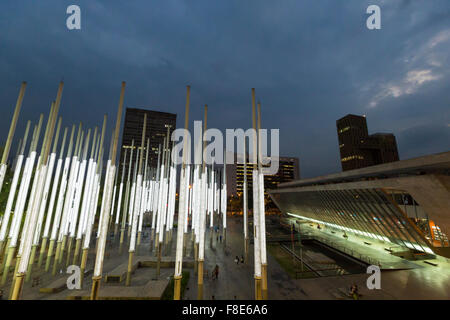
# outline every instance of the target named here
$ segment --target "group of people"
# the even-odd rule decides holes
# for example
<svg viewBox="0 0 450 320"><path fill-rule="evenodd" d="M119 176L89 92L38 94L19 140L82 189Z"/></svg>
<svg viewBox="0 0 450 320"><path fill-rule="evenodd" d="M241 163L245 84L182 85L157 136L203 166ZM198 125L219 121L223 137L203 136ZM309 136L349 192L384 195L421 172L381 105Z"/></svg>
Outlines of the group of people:
<svg viewBox="0 0 450 320"><path fill-rule="evenodd" d="M242 255L240 259L239 258L237 255L234 260L235 263L238 264L239 264L239 262L243 264L244 262L244 258Z"/></svg>
<svg viewBox="0 0 450 320"><path fill-rule="evenodd" d="M218 226L214 226L214 229L216 233L216 241L219 242L219 241L222 242L222 234L219 234L220 227Z"/></svg>

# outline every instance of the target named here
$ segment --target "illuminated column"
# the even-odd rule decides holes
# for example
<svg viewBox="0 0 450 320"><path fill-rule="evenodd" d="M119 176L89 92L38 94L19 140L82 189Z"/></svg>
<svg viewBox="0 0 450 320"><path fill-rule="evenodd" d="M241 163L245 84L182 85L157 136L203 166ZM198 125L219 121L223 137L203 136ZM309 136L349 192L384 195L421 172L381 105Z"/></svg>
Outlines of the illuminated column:
<svg viewBox="0 0 450 320"><path fill-rule="evenodd" d="M262 165L263 161L262 157L261 136L261 105L262 104L258 103L258 159L259 157L258 166L258 180L259 202L260 233L261 262L262 289L262 299L267 300L268 298L267 273L267 265L266 242L265 215L264 188L264 177Z"/></svg>
<svg viewBox="0 0 450 320"><path fill-rule="evenodd" d="M141 200L139 212L138 233L138 238L137 243L138 251L141 244L142 231L143 225L143 218L146 211L147 199L147 187L148 181L147 172L148 160L148 156L150 145L149 139L147 139L146 155L145 158L143 181L142 185L141 196Z"/></svg>
<svg viewBox="0 0 450 320"><path fill-rule="evenodd" d="M178 211L178 222L177 229L176 250L175 264L174 281L174 300L181 300L181 289L182 271L183 255L185 224L185 216L187 216L187 201L189 181L189 167L186 168L188 150L187 150L190 145L187 140L186 131L188 130L190 99L190 86L187 86L186 102L185 109L185 127L184 125L185 132L183 144L183 153L180 183L180 193Z"/></svg>
<svg viewBox="0 0 450 320"><path fill-rule="evenodd" d="M95 126L90 155L87 166L87 173L85 179L84 189L83 194L83 199L81 204L80 219L78 226L76 237L76 243L74 255L72 264L77 266L81 247L82 237L85 232L86 226L89 219L89 206L90 200L92 196L93 184L95 169L94 155L97 142L97 132L98 128ZM82 189L80 186L80 195ZM86 153L88 147L86 145ZM86 154L83 158L86 159ZM81 176L84 177L84 174ZM84 162L87 160L83 160Z"/></svg>
<svg viewBox="0 0 450 320"><path fill-rule="evenodd" d="M128 209L130 197L131 176L132 164L134 145L134 138L132 141L130 157L128 174L127 179L126 189L124 203L124 209L122 215L123 215L122 220L119 250L119 254L122 254L123 244L124 240L124 236L127 218Z"/></svg>
<svg viewBox="0 0 450 320"><path fill-rule="evenodd" d="M73 145L73 141L75 130L75 124L72 127L67 154L65 160L59 189L56 209L50 239L49 249L47 255L45 270L47 272L49 268L53 255L54 245L57 237L61 222L61 216L63 207L64 199L64 195L66 190L67 184L67 179L71 162L71 157ZM57 251L60 250L60 242L59 245Z"/></svg>
<svg viewBox="0 0 450 320"><path fill-rule="evenodd" d="M207 197L208 187L207 182L208 176L208 172L205 161L204 154L206 143L203 137L203 134L205 134L207 129L207 112L208 108L205 104L204 111L204 128L202 136L202 153L201 151L202 159L202 164L201 187L199 219L199 226L198 224L199 232L198 259L198 265L197 269L198 275L198 292L197 299L202 301L203 297L203 273L204 257L205 237L206 225L207 203Z"/></svg>
<svg viewBox="0 0 450 320"><path fill-rule="evenodd" d="M248 193L247 170L247 156L246 139L244 139L244 152L243 156L244 166L244 170L243 193L243 216L244 238L244 245L245 259L245 263L249 262L248 261L249 246L248 225Z"/></svg>
<svg viewBox="0 0 450 320"><path fill-rule="evenodd" d="M102 226L99 239L94 271L91 295L91 300L96 300L98 296L100 281L102 277L103 262L106 242L109 214L111 204L112 188L115 171L116 154L122 114L125 86L125 82L122 82L122 86L117 116L116 124L114 132L114 140L110 166L108 174L105 178L105 185L103 197L106 197L105 207L101 214L103 217Z"/></svg>
<svg viewBox="0 0 450 320"><path fill-rule="evenodd" d="M142 169L143 155L145 139L147 119L147 113L144 113L143 126L141 141L141 149L139 153L139 164L137 177L135 201L133 208L134 208L134 212L132 212L132 224L130 244L129 251L129 258L128 265L126 282L126 286L130 286L131 282L132 267L133 257L136 247L136 236L138 220L138 216L140 211L142 191Z"/></svg>
<svg viewBox="0 0 450 320"><path fill-rule="evenodd" d="M7 139L3 152L0 164L0 192L1 192L7 168L7 162L10 150L16 127L16 126L20 111L27 83L26 82L22 82L17 101L16 100L16 105L15 109L11 123Z"/></svg>
<svg viewBox="0 0 450 320"><path fill-rule="evenodd" d="M102 171L103 148L104 142L104 138L106 131L107 116L104 114L104 119L102 127L102 132L97 143L94 159L96 159L93 165L95 169L93 176L91 198L90 198L88 207L89 217L87 220L85 235L84 233L82 256L80 268L81 277L80 282L83 283L91 239L93 225L94 223L98 205L99 194Z"/></svg>
<svg viewBox="0 0 450 320"><path fill-rule="evenodd" d="M128 240L130 240L133 217L135 204L136 190L137 173L138 165L138 161L136 161L134 167L133 179L131 187L130 201L129 205L128 222L128 230L127 234ZM137 151L137 160L139 157L141 152L138 148Z"/></svg>
<svg viewBox="0 0 450 320"><path fill-rule="evenodd" d="M222 223L223 225L223 232L224 242L226 245L226 241L227 215L227 194L226 173L226 162L224 162L224 165L222 179L221 200L221 204L220 204L223 221Z"/></svg>
<svg viewBox="0 0 450 320"><path fill-rule="evenodd" d="M252 164L253 196L253 204L254 246L254 262L255 294L255 300L262 300L261 283L261 261L260 238L260 222L259 211L260 205L258 177L257 162L257 147L256 124L255 99L255 90L256 89L252 88L252 110L253 138L253 143Z"/></svg>
<svg viewBox="0 0 450 320"><path fill-rule="evenodd" d="M114 234L114 239L116 239L116 237L118 230L118 226L122 202L123 189L124 179L126 169L127 149L125 149L124 159L123 161L122 168L121 183L120 181L119 194L118 203L116 215L116 224ZM122 225L124 225L125 221L125 216L126 215L122 214Z"/></svg>
<svg viewBox="0 0 450 320"><path fill-rule="evenodd" d="M155 245L155 249L156 248L158 241L157 225L158 219L157 221L159 200L160 178L160 170L161 162L160 164L161 156L161 146L159 143L158 150L158 157L157 168L155 178L153 195L152 196L152 224L151 229L152 227L152 233L151 237L152 242L150 246L151 251Z"/></svg>

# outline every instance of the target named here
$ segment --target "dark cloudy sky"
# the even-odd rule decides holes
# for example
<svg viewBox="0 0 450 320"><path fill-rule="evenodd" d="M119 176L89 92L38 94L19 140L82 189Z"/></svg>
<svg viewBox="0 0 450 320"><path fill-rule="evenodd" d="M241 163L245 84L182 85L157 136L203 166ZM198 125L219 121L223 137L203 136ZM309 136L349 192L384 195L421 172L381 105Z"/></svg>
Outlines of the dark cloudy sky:
<svg viewBox="0 0 450 320"><path fill-rule="evenodd" d="M396 135L401 159L450 150L450 0L279 0L199 0L129 1L1 0L0 5L0 141L5 140L21 81L26 80L28 84L16 137L21 136L27 119L36 121L40 112L47 113L61 78L65 81L61 112L65 126L81 120L88 126L100 125L104 112L110 115L110 126L115 117L121 81L126 80L125 105L178 113L178 126L182 125L185 99L185 85L191 84L191 119L201 119L203 104L208 103L210 112L208 126L222 129L239 127L244 128L251 126L250 88L254 87L262 104L263 126L267 128L280 128L280 154L300 157L302 178L341 171L335 121L348 113L366 114L370 132L392 132ZM66 27L66 7L75 3L81 7L81 31L69 31ZM373 31L366 28L366 9L371 3L381 6L382 29Z"/></svg>

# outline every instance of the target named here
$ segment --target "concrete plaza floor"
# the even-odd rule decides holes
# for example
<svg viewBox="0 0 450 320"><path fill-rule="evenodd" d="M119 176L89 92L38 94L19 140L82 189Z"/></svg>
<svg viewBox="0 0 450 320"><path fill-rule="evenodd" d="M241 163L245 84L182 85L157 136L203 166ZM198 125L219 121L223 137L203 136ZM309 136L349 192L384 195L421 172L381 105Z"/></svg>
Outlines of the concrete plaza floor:
<svg viewBox="0 0 450 320"><path fill-rule="evenodd" d="M339 300L348 299L346 294L352 284L357 284L363 300L382 299L450 299L450 265L442 261L436 262L436 266L430 265L422 261L411 261L395 256L380 248L374 243L369 246L364 244L339 238L334 235L321 233L322 239L327 236L331 245L335 242L337 247L344 245L355 252L356 257L359 252L387 266L397 266L393 268L381 268L381 290L369 290L365 284L370 275L365 273L320 277L308 279L295 279L288 274L273 256L268 253L268 289L269 299L283 300L326 299ZM253 244L249 246L248 262L235 264L235 256L244 256L244 245L242 217L228 216L226 243L217 238L220 233L212 232L212 242L209 229L205 236L205 266L203 300L242 299L254 299L254 291ZM33 277L41 277L41 284L32 288L31 281L25 284L23 292L23 299L67 299L68 296L78 294L73 290L64 289L60 292L51 294L39 292L39 288L47 286L57 279L67 279L68 275L64 272L65 268L61 267L60 272L54 277L34 267ZM148 285L150 280L155 278L155 267L138 268L132 278L131 287L124 287L124 281L118 284L102 282L101 286L118 295L125 290L130 295ZM128 253L125 249L122 255L118 255L118 244L113 242L107 249L108 254L104 263L104 276L128 261ZM184 300L197 300L197 276L191 266L182 269L191 273L184 296ZM149 236L143 238L139 254L135 256L135 261L146 255L147 260L156 260L154 252L150 251ZM161 269L160 280L169 280L175 270L171 267ZM173 241L163 260L173 260L175 253L175 241ZM84 294L89 292L92 283L91 274L86 277L82 290ZM193 247L189 237L185 260L193 260ZM220 267L218 280L212 280L211 273L216 264ZM92 248L87 265L92 268L96 254ZM11 282L11 274L8 283L3 287L4 293L3 299L7 298Z"/></svg>

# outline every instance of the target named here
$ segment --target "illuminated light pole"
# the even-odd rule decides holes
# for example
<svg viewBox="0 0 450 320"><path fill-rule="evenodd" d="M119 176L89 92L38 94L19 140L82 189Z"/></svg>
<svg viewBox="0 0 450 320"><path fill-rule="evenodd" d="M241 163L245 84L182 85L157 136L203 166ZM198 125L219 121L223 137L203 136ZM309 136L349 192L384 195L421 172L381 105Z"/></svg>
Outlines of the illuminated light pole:
<svg viewBox="0 0 450 320"><path fill-rule="evenodd" d="M40 252L38 263L38 268L40 268L43 262L43 261L47 247L48 236L49 236L51 222L53 217L54 207L57 191L61 174L62 164L63 155L67 136L68 128L66 127L64 131L63 138L61 146L60 155L58 159L55 175L53 182L52 191L50 198L49 206L47 210L47 215L46 220ZM55 147L52 153L56 153ZM54 224L57 219L54 219ZM52 248L53 251L53 245Z"/></svg>
<svg viewBox="0 0 450 320"><path fill-rule="evenodd" d="M4 245L5 240L10 218L12 206L16 195L16 190L18 185L19 177L21 172L24 156L25 149L27 142L29 131L32 122L28 120L25 132L19 152L14 170L14 174L10 190L8 197L7 203L2 221L0 232L0 258L3 256L4 250L9 247L9 241Z"/></svg>
<svg viewBox="0 0 450 320"><path fill-rule="evenodd" d="M254 232L253 230L254 238L254 268L255 290L255 300L262 300L261 283L261 264L260 233L259 200L259 184L257 163L258 159L257 152L256 119L255 102L255 90L256 89L252 88L252 112L253 142L252 164L253 196L253 216Z"/></svg>
<svg viewBox="0 0 450 320"><path fill-rule="evenodd" d="M115 220L113 220L115 208L115 204L117 188L118 174L118 170L116 170L116 172L114 182L113 192L111 209L110 214L110 220L108 229L110 229L111 223ZM120 165L121 164L118 164L118 168Z"/></svg>
<svg viewBox="0 0 450 320"><path fill-rule="evenodd" d="M90 182L92 171L92 158L95 146L97 128L95 128L91 150L90 159L87 161L87 155L89 146L91 130L89 129L86 140L83 153L81 166L77 181L75 204L74 205L74 219L70 231L70 243L72 243L74 238L76 239L75 249L72 264L77 264L80 250L83 230L83 227L88 213L86 209L89 198L91 194L90 189L91 187ZM68 251L67 260L66 264L68 265L71 257L69 249ZM83 199L80 211L80 205L83 188L84 188ZM77 220L79 220L77 230ZM86 172L86 167L87 169L87 175Z"/></svg>
<svg viewBox="0 0 450 320"><path fill-rule="evenodd" d="M214 201L214 157L212 160L212 164L210 174L208 186L208 202L207 200L208 206L208 210L210 226L209 231L210 236L210 240L209 243L211 249L212 247L213 233L213 229Z"/></svg>
<svg viewBox="0 0 450 320"><path fill-rule="evenodd" d="M266 241L265 216L264 187L264 175L262 165L263 161L262 157L261 134L261 105L262 104L258 103L258 141L258 180L259 202L260 233L261 264L262 288L261 286L262 295L262 299L267 300L268 298L267 271L267 264Z"/></svg>
<svg viewBox="0 0 450 320"><path fill-rule="evenodd" d="M142 176L143 154L145 142L146 127L147 121L147 113L144 113L143 126L141 141L141 149L139 155L139 164L137 178L135 197L134 202L135 200L134 207L133 205L134 211L132 217L132 224L130 244L129 251L129 256L127 273L126 282L126 286L130 286L131 282L132 266L134 253L136 249L136 236L138 220L138 216L140 211L141 204L142 188Z"/></svg>
<svg viewBox="0 0 450 320"><path fill-rule="evenodd" d="M27 83L26 82L22 82L15 108L8 135L6 143L4 148L3 153L0 164L0 192L1 192L7 168L7 162L9 154L17 123L20 112L25 91Z"/></svg>
<svg viewBox="0 0 450 320"><path fill-rule="evenodd" d="M47 161L53 136L62 95L63 86L63 82L60 82L56 99L54 105L54 109L49 119L50 127L48 131L48 134L45 140L45 148L41 154L40 164L38 162L38 187L34 195L33 194L30 200L32 204L32 209L29 221L24 237L23 244L24 242L23 250L17 272L14 279L15 279L11 299L16 300L20 299L23 285L24 277L26 273L29 261L33 239L34 231L37 222L39 205L42 200L44 182L47 171Z"/></svg>
<svg viewBox="0 0 450 320"><path fill-rule="evenodd" d="M105 176L105 186L103 196L106 197L105 206L101 214L104 218L102 222L102 227L100 231L100 235L96 257L91 294L91 300L96 300L98 296L100 281L102 277L103 262L104 256L108 225L109 213L111 204L112 188L116 167L115 167L117 148L119 134L122 114L124 96L125 86L125 82L122 82L122 85L115 129L114 134L114 140L111 160L107 176Z"/></svg>
<svg viewBox="0 0 450 320"><path fill-rule="evenodd" d="M168 162L169 154L168 150L169 142L169 131L171 127L167 126L167 134L164 140L163 159L161 167L161 183L160 187L159 204L159 208L158 219L159 223L157 223L158 227L158 252L156 273L156 277L159 277L160 273L161 258L162 254L162 249L164 237L164 229L166 218L167 209L168 189Z"/></svg>
<svg viewBox="0 0 450 320"><path fill-rule="evenodd" d="M247 156L246 139L244 139L244 155L243 153L244 161L244 171L243 192L243 216L244 238L244 245L245 259L245 263L248 263L249 244L248 227L248 192L247 171Z"/></svg>
<svg viewBox="0 0 450 320"><path fill-rule="evenodd" d="M128 221L128 227L127 234L128 242L130 241L131 235L131 231L133 220L134 210L135 206L136 188L138 168L138 161L136 161L134 165L133 179L132 182L131 189L129 206ZM136 159L140 159L139 158L141 151L137 147L137 152Z"/></svg>
<svg viewBox="0 0 450 320"><path fill-rule="evenodd" d="M101 177L102 169L103 148L105 132L106 132L107 115L105 113L103 122L101 135L98 140L94 157L93 170L94 170L92 179L92 190L91 195L88 206L89 217L86 220L86 230L84 236L83 243L82 256L80 268L80 272L81 276L80 280L81 286L84 279L84 275L86 267L90 244L91 240L92 230L97 210Z"/></svg>
<svg viewBox="0 0 450 320"><path fill-rule="evenodd" d="M130 191L130 182L131 176L132 164L134 145L134 138L132 141L130 156L129 167L127 179L126 189L124 203L124 209L122 215L122 220L120 237L119 254L121 255L122 253L126 223L127 216L129 203ZM124 161L124 165L125 167L125 163Z"/></svg>
<svg viewBox="0 0 450 320"><path fill-rule="evenodd" d="M124 179L126 167L127 151L129 150L125 149L125 153L123 162L121 180L119 190L118 204L117 208L116 217L116 223L114 233L114 239L116 239L116 236L118 232L120 211L121 211L122 200L123 190ZM122 218L122 224L126 223L125 222L124 218L125 216L123 213Z"/></svg>
<svg viewBox="0 0 450 320"><path fill-rule="evenodd" d="M79 255L81 247L82 237L86 230L90 212L89 209L90 200L92 196L93 192L93 185L94 177L96 166L94 159L97 146L98 143L97 138L97 133L98 127L95 127L94 132L91 149L90 155L87 166L87 171L83 195L83 199L81 207L80 217L80 221L78 225L75 250L72 264L74 265L78 264Z"/></svg>
<svg viewBox="0 0 450 320"><path fill-rule="evenodd" d="M226 246L226 240L227 232L226 234L227 222L227 193L226 172L226 162L224 162L224 165L222 177L222 181L221 198L220 196L221 201L220 206L222 214L223 222L222 221L223 227L223 231L224 243Z"/></svg>
<svg viewBox="0 0 450 320"><path fill-rule="evenodd" d="M202 136L203 143L202 146L202 175L200 180L202 185L200 193L201 195L200 201L199 222L199 234L198 257L198 265L197 269L198 277L198 288L197 299L202 301L203 297L203 278L204 256L205 237L207 206L208 187L207 182L208 176L208 172L205 161L205 156L204 154L206 141L203 138L203 134L207 133L206 132L207 126L207 115L208 107L205 103L204 112L204 130Z"/></svg>
<svg viewBox="0 0 450 320"><path fill-rule="evenodd" d="M72 127L68 150L67 155L65 159L64 164L60 185L58 195L57 204L50 239L49 249L47 255L45 270L47 272L49 269L52 257L53 257L53 251L55 242L57 239L58 232L60 227L62 210L63 206L65 190L66 190L68 174L71 162L71 157L73 145L73 141L75 130L75 124ZM58 253L60 249L60 242L59 246ZM56 263L56 256L55 261Z"/></svg>
<svg viewBox="0 0 450 320"><path fill-rule="evenodd" d="M188 143L186 133L188 129L190 101L190 85L187 86L185 113L185 121L184 126L185 132L183 144L184 145L183 149L180 185L180 193L178 207L178 223L177 227L176 250L175 262L174 283L174 300L181 300L181 288L182 272L183 254L185 227L187 212L187 205L189 181L189 174L185 175L190 171L188 166L186 169L186 158L189 153L187 149L190 145Z"/></svg>
<svg viewBox="0 0 450 320"><path fill-rule="evenodd" d="M61 125L62 118L60 116L58 123L54 143L52 152L48 161L48 167L46 176L44 181L42 199L39 208L39 212L37 220L37 226L35 227L34 236L32 244L31 254L26 277L25 281L29 281L31 274L37 248L39 244L40 235L44 217L46 206L47 206L48 194L52 178L54 165L56 157L56 150L58 142Z"/></svg>
<svg viewBox="0 0 450 320"><path fill-rule="evenodd" d="M150 246L150 250L152 250L154 245L156 249L157 247L158 240L158 235L156 227L157 225L158 206L159 200L160 173L160 169L161 163L160 164L161 156L161 146L159 143L158 150L158 157L157 168L156 173L154 179L154 184L152 198L152 212L151 210L152 216L152 233L151 238L152 242ZM156 251L155 249L155 253L156 255Z"/></svg>
<svg viewBox="0 0 450 320"><path fill-rule="evenodd" d="M76 175L78 171L78 153L79 147L81 143L82 123L80 122L78 129L77 137L74 151L72 156L69 174L66 186L67 189L65 194L63 207L61 224L60 225L54 264L52 272L55 276L57 268L62 261L65 246L67 239L67 234L70 216L70 206L73 200L74 187L75 183Z"/></svg>
<svg viewBox="0 0 450 320"><path fill-rule="evenodd" d="M150 146L150 142L147 138L147 143L145 160L144 169L143 179L141 193L141 198L139 210L138 234L137 243L137 249L138 253L140 248L141 242L143 223L143 217L146 211L147 199L147 187L148 179L147 175L148 157L149 150ZM146 114L144 118L146 119Z"/></svg>
<svg viewBox="0 0 450 320"><path fill-rule="evenodd" d="M169 152L168 163L168 194L167 216L166 219L166 245L169 253L172 246L172 239L173 225L175 209L175 198L176 190L177 174L175 164L170 160L170 156L171 152ZM173 151L173 145L172 148Z"/></svg>
<svg viewBox="0 0 450 320"><path fill-rule="evenodd" d="M96 245L95 250L96 252L98 248L98 244L100 236L100 228L101 230L103 220L105 216L104 215L100 215L98 224L97 228L96 241ZM106 168L108 169L110 166L111 162L110 157L111 159L113 145L114 137L114 131L111 137L110 144L110 145L107 163ZM100 209L100 212L103 212L106 200L103 196ZM110 183L112 184L111 188L113 188L114 184L114 178L113 176L113 181ZM106 181L106 177L108 177L108 170L105 175L105 183ZM100 179L99 182L101 181ZM109 211L108 214L109 216Z"/></svg>

